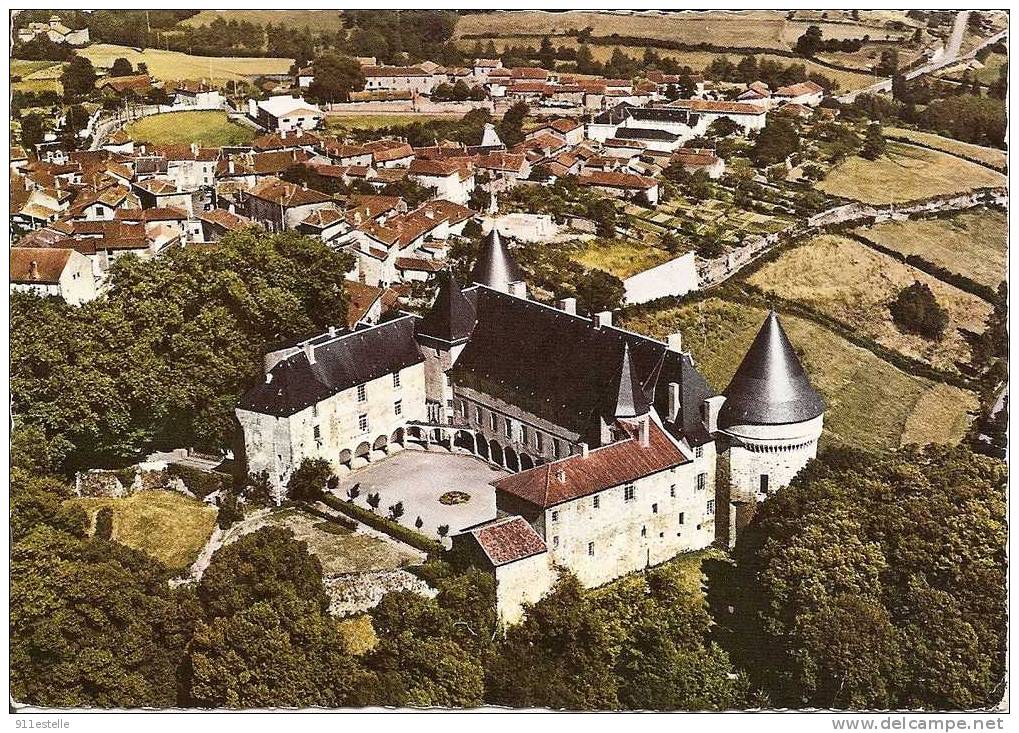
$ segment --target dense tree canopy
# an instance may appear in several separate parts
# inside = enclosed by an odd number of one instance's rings
[[[719,605],[733,605],[735,616],[717,615],[732,631],[736,657],[777,706],[855,708],[972,708],[997,704],[1003,691],[1006,622],[1005,565],[1005,469],[1002,463],[971,454],[967,449],[932,446],[881,456],[846,450],[832,451],[811,464],[787,487],[763,504],[736,544],[734,575],[719,585]]]
[[[250,230],[229,235],[214,247],[177,248],[152,261],[128,257],[118,259],[111,269],[109,294],[79,308],[21,293],[11,296],[11,384],[13,412],[22,421],[41,426],[49,437],[60,436],[72,445],[65,468],[123,461],[156,444],[169,447],[193,445],[211,450],[227,447],[234,431],[233,409],[240,394],[259,376],[261,356],[270,344],[345,321],[346,298],[342,279],[351,266],[349,255],[337,253],[320,242],[290,233],[271,235]]]

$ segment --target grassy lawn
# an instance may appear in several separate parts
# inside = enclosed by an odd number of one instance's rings
[[[459,119],[462,115],[444,116],[420,114],[384,114],[376,113],[374,114],[352,115],[328,115],[325,119],[326,128],[331,131],[338,132],[344,130],[374,130],[387,127],[407,125],[414,123],[424,123],[439,120]]]
[[[642,245],[626,239],[616,239],[610,240],[598,239],[583,243],[582,248],[572,259],[588,268],[600,269],[623,279],[666,262],[675,256],[657,247],[646,244]]]
[[[215,147],[248,143],[254,136],[256,131],[229,120],[225,112],[215,111],[188,111],[162,114],[143,118],[127,126],[126,131],[135,140],[148,142],[152,144],[179,144],[196,142],[206,146]]]
[[[19,76],[23,78],[32,75],[37,74],[53,67],[58,67],[62,65],[58,62],[49,60],[33,60],[11,59],[9,69],[10,76]],[[59,77],[59,69],[55,74]]]
[[[969,158],[980,161],[997,169],[1004,170],[1007,164],[1007,155],[1005,151],[993,148],[985,147],[963,142],[931,133],[895,127],[884,127],[884,135],[899,137],[925,145],[951,154]]]
[[[143,551],[159,560],[172,570],[184,570],[193,563],[214,529],[217,512],[215,508],[173,491],[150,490],[138,492],[126,498],[75,498],[67,501],[84,507],[94,524],[96,514],[101,507],[110,506],[114,512],[112,538],[125,545]]]
[[[319,558],[325,575],[332,575],[397,569],[415,561],[416,557],[392,543],[378,539],[368,534],[346,530],[339,526],[296,510],[285,510],[272,513],[269,519],[270,523],[291,528],[297,540],[308,542],[309,550]]]
[[[1006,177],[979,165],[942,153],[891,141],[887,147],[887,154],[873,161],[854,156],[834,167],[816,187],[828,194],[874,204],[901,202],[947,194],[960,193],[981,187],[1006,185]]]
[[[94,44],[78,50],[78,54],[89,59],[98,68],[109,68],[117,57],[124,57],[135,66],[140,62],[145,62],[151,75],[160,80],[204,79],[216,82],[239,80],[263,74],[287,74],[293,59],[279,58],[232,57],[202,57],[151,48],[141,52],[129,47],[109,44]]]
[[[843,237],[824,235],[812,239],[784,253],[776,260],[765,265],[747,279],[750,283],[784,298],[802,302],[888,347],[946,370],[956,370],[956,361],[969,362],[970,348],[958,329],[982,332],[991,307],[987,302],[855,241]],[[932,290],[937,300],[949,312],[949,325],[941,341],[933,342],[916,335],[902,334],[892,322],[887,305],[901,290],[916,280],[926,283]]]
[[[196,15],[183,21],[182,25],[196,27],[209,24],[216,19],[221,18],[225,21],[249,22],[260,25],[271,23],[275,25],[282,25],[288,28],[299,29],[307,27],[317,31],[337,31],[342,29],[342,19],[340,11],[332,10],[269,10],[231,9],[229,10],[203,10]]]
[[[996,209],[981,209],[962,212],[950,218],[939,218],[886,222],[857,231],[864,237],[906,255],[915,254],[980,283],[995,287],[1006,277],[1006,268],[1008,241],[1008,223],[1006,213]]]
[[[782,323],[814,384],[828,405],[822,443],[848,445],[871,449],[892,449],[908,442],[956,443],[963,437],[968,421],[967,411],[976,409],[978,401],[973,393],[907,374],[867,350],[854,345],[809,320],[783,314]],[[678,330],[684,334],[684,347],[692,352],[696,365],[718,392],[726,387],[767,314],[763,309],[712,298],[622,318],[624,327],[660,338]]]

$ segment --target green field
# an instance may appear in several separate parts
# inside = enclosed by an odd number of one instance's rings
[[[68,501],[84,508],[94,524],[96,514],[101,507],[110,506],[114,511],[112,539],[130,547],[143,551],[159,560],[172,570],[184,570],[194,562],[214,529],[217,512],[215,508],[173,491],[145,490],[124,498],[75,498]]]
[[[977,408],[979,402],[973,393],[907,374],[867,350],[854,345],[809,320],[784,315],[780,318],[812,381],[828,405],[822,443],[847,445],[873,449],[893,449],[904,443],[956,443],[963,437],[969,421],[968,412]],[[622,326],[660,338],[679,330],[684,336],[684,348],[692,352],[696,365],[717,391],[725,388],[766,316],[764,309],[712,298],[649,312],[624,315]]]
[[[858,230],[862,236],[905,255],[917,255],[949,270],[994,288],[1005,279],[1008,243],[1008,222],[1006,213],[996,209],[981,209],[963,212],[949,218],[941,218],[887,222]]]
[[[230,121],[225,112],[211,111],[190,111],[167,113],[143,118],[127,126],[126,131],[134,140],[147,142],[153,144],[189,144],[194,142],[209,147],[220,147],[226,145],[237,145],[249,142],[255,135],[255,130]]]
[[[130,47],[107,44],[94,44],[81,49],[76,53],[89,59],[97,68],[108,69],[118,57],[124,57],[136,67],[140,62],[146,63],[150,74],[159,80],[203,79],[215,82],[242,80],[264,74],[288,74],[293,59],[284,58],[226,57],[205,57],[189,55],[179,52],[150,48],[140,52]]]
[[[960,329],[980,333],[992,308],[987,302],[856,241],[840,236],[824,235],[816,237],[786,251],[747,278],[749,283],[785,299],[798,301],[893,350],[947,371],[958,371],[957,362],[967,363],[970,359],[970,348]],[[917,280],[926,283],[949,315],[949,324],[941,340],[932,341],[917,335],[902,333],[892,321],[887,304],[903,289]]]
[[[233,9],[229,10],[203,10],[196,15],[184,21],[182,25],[194,27],[211,24],[217,17],[227,21],[248,22],[260,25],[273,24],[295,29],[308,27],[315,31],[338,31],[343,28],[341,12],[336,10],[268,10]]]
[[[872,161],[854,156],[835,166],[816,187],[831,195],[873,204],[903,202],[940,195],[966,192],[975,188],[1006,185],[1006,177],[983,166],[942,153],[897,142],[889,142],[886,155]]]
[[[675,256],[660,248],[644,243],[639,243],[625,239],[602,240],[598,239],[583,243],[577,253],[571,258],[587,268],[600,269],[623,279],[666,262]]]
[[[884,132],[886,136],[900,137],[921,144],[955,155],[979,161],[999,170],[1005,170],[1007,163],[1007,154],[1003,150],[975,145],[930,133],[905,128],[885,127]]]

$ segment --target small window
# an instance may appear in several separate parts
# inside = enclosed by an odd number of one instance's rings
[[[479,425],[481,425],[483,421],[482,418],[482,410],[480,406],[475,406],[475,422]]]
[[[670,486],[670,497],[675,498],[676,494],[676,485],[674,484]]]
[[[600,506],[600,496],[594,496],[593,499],[593,508],[598,509]]]
[[[551,442],[551,446],[552,452],[554,458],[559,458],[560,454],[560,444],[559,439],[553,438]]]
[[[520,442],[525,445],[529,444],[529,430],[527,425],[521,425],[520,434]]]
[[[400,374],[401,373],[397,372],[393,374],[393,387],[398,389],[401,385],[401,379]]]
[[[357,400],[360,404],[367,401],[366,392],[366,384],[361,384],[357,386]]]
[[[312,406],[312,417],[316,419],[319,415],[319,413],[318,404],[317,403]]]
[[[765,494],[769,493],[769,474],[760,474],[760,493]]]
[[[491,430],[494,432],[498,430],[498,419],[496,414],[493,412],[490,416],[490,420]]]
[[[313,435],[315,439],[316,440],[320,440],[321,436],[321,433],[320,426],[316,425],[313,428]]]
[[[708,500],[706,507],[706,515],[710,516],[714,515],[715,507],[715,500]]]
[[[696,478],[696,488],[699,492],[705,490],[706,486],[707,474],[705,473],[699,473]]]
[[[658,513],[658,505],[659,504],[655,503],[652,506],[652,511],[653,515]]]
[[[703,446],[697,446],[695,449],[695,458],[702,458],[704,453],[704,451]]]
[[[394,403],[394,414],[398,416],[402,415],[402,400],[396,400]]]
[[[507,417],[504,420],[504,430],[506,437],[513,439],[513,427],[511,419]]]
[[[366,414],[363,414],[358,416],[358,423],[359,429],[361,433],[365,433],[369,432],[369,428],[368,417]]]
[[[536,450],[540,453],[544,451],[544,435],[539,431],[535,431],[535,446]]]
[[[558,522],[559,516],[559,512],[557,511],[552,511],[551,514],[551,521],[554,522]]]
[[[635,499],[635,487],[632,485],[628,485],[624,487],[624,501],[631,501]]]
[[[553,536],[553,547],[558,547],[559,545],[559,536]]]
[[[646,526],[643,526],[641,530],[641,537],[643,538],[647,536],[647,530]]]
[[[680,512],[678,516],[678,524],[683,526],[684,522],[684,516],[685,516],[684,512]]]
[[[588,555],[590,556],[594,556],[595,552],[594,551],[594,543],[589,541],[588,546]]]

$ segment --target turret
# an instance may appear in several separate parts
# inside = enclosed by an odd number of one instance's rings
[[[730,440],[730,466],[733,494],[760,500],[787,484],[810,459],[816,456],[817,442],[822,432],[825,403],[812,385],[775,312],[771,310],[724,393],[725,400],[718,414],[718,427]]]
[[[439,287],[430,311],[416,324],[415,335],[425,357],[425,388],[430,414],[434,419],[445,420],[448,406],[454,396],[446,374],[456,361],[471,335],[477,322],[475,310],[450,271],[444,270],[438,273]]]
[[[504,292],[510,292],[512,283],[524,282],[525,274],[511,255],[497,228],[494,227],[482,241],[477,261],[471,273],[471,281]]]

